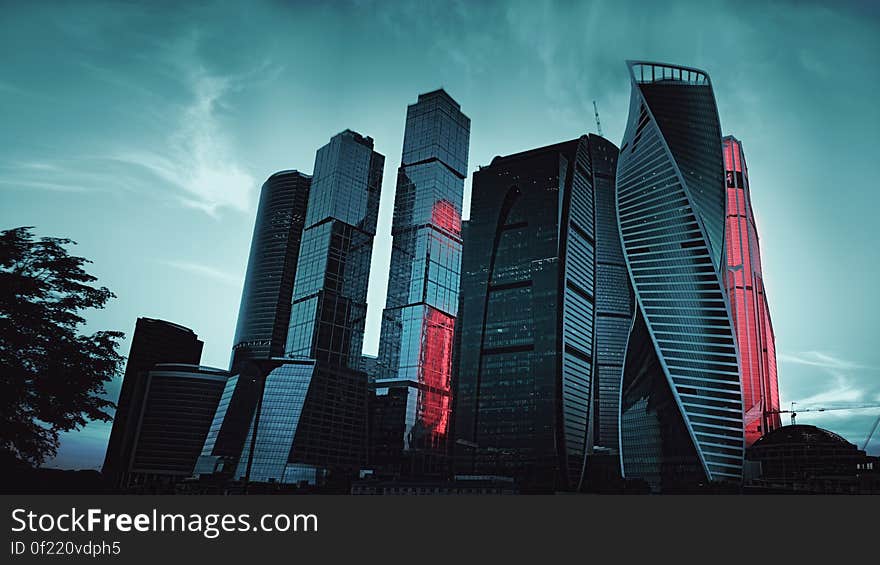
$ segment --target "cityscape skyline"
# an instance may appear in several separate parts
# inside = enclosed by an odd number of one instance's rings
[[[862,321],[877,303],[863,282],[837,272],[815,273],[798,265],[807,258],[823,257],[847,268],[869,239],[859,235],[867,224],[856,220],[873,207],[867,190],[858,191],[852,171],[835,170],[841,215],[856,219],[831,226],[817,222],[821,200],[815,187],[831,180],[806,155],[817,147],[830,152],[837,150],[804,133],[811,132],[786,113],[771,116],[756,103],[766,68],[755,67],[752,73],[699,51],[690,57],[671,48],[654,50],[651,59],[669,59],[708,69],[716,85],[723,133],[736,135],[744,144],[755,189],[753,196],[761,236],[767,283],[780,354],[780,385],[784,403],[793,399],[821,402],[875,402],[880,400],[876,382],[871,382],[880,363],[871,347],[871,328]],[[74,251],[95,260],[94,273],[120,296],[107,310],[90,317],[90,327],[120,329],[131,335],[134,319],[139,316],[159,317],[189,326],[206,342],[204,364],[224,367],[229,355],[242,278],[228,271],[239,267],[243,275],[254,211],[254,189],[213,194],[198,201],[189,197],[189,208],[176,209],[168,203],[146,208],[140,218],[133,218],[136,226],[167,214],[162,226],[166,229],[179,220],[188,222],[184,231],[169,230],[175,240],[184,234],[195,239],[194,245],[173,249],[160,236],[152,247],[134,240],[109,218],[123,209],[120,199],[104,191],[97,196],[107,200],[89,222],[58,216],[71,201],[93,206],[92,186],[81,192],[72,192],[82,173],[79,161],[62,156],[60,161],[47,163],[35,158],[42,153],[24,136],[24,148],[13,148],[4,164],[3,200],[13,205],[3,207],[3,227],[35,223],[39,235],[68,235],[82,244]],[[469,199],[470,175],[476,167],[488,164],[495,154],[507,154],[593,131],[590,101],[597,98],[606,135],[614,142],[620,141],[625,110],[614,90],[626,91],[625,73],[620,71],[623,55],[611,61],[611,73],[596,82],[595,91],[582,92],[573,110],[569,101],[548,104],[552,110],[568,109],[570,116],[540,115],[551,127],[542,127],[534,117],[524,116],[517,128],[504,127],[505,104],[490,109],[481,99],[474,76],[456,84],[449,76],[423,74],[413,81],[419,85],[398,85],[391,100],[377,104],[377,120],[389,122],[380,129],[358,124],[311,126],[317,133],[307,133],[274,156],[276,166],[248,165],[248,176],[255,180],[287,167],[306,171],[317,142],[308,154],[302,146],[350,126],[376,138],[378,151],[395,157],[400,151],[403,109],[417,92],[426,92],[444,84],[474,119],[474,140],[466,185],[465,210]],[[371,279],[365,353],[376,353],[388,258],[377,260],[390,232],[389,199],[393,199],[393,175],[386,174]],[[230,107],[240,111],[247,105],[236,106],[243,92],[260,84],[230,87],[216,84],[209,71],[201,85],[207,116],[222,131]],[[871,416],[867,413],[852,418],[851,428],[824,424],[855,442],[866,433]],[[5,76],[0,95],[10,109],[26,107],[15,89],[28,89],[28,81],[8,83]],[[133,257],[122,261],[118,249],[101,248],[101,231],[119,233],[120,243],[130,243]],[[139,83],[135,80],[121,85],[123,75],[100,75],[100,68],[91,68],[93,80],[124,92]],[[801,62],[794,76],[835,76],[839,71],[826,64],[812,67]],[[828,292],[835,285],[864,298],[857,310]],[[220,246],[239,250],[221,260],[208,261],[207,244],[215,238]],[[859,153],[860,130],[846,112],[831,119],[855,129],[856,141],[842,144]],[[768,123],[791,138],[788,145],[769,142]],[[125,167],[107,169],[135,176],[144,172],[131,162]],[[59,185],[52,168],[71,168],[65,185]],[[809,96],[807,108],[830,105],[841,112],[834,96],[819,104]],[[535,99],[553,101],[553,92],[543,89],[549,82],[536,88]],[[202,294],[211,307],[181,305]],[[850,322],[856,329],[843,328],[843,336],[830,335],[828,326],[837,327]],[[804,304],[810,303],[810,318],[821,321],[816,324],[803,324]],[[834,153],[835,163],[850,163],[856,157]],[[143,205],[144,193],[130,188],[128,195]],[[106,425],[91,431],[106,444]],[[114,184],[92,181],[96,190],[111,190]],[[868,113],[866,122],[876,115],[876,108],[856,107]],[[838,15],[834,23],[853,20],[854,14]],[[862,64],[872,80],[877,80],[877,71]],[[70,467],[99,467],[97,459],[93,465],[71,462]],[[22,129],[16,120],[9,120],[13,134]],[[847,247],[833,250],[833,242],[847,241]],[[803,298],[815,294],[823,299],[806,303]],[[792,71],[781,64],[771,69],[783,73]],[[396,164],[390,157],[385,172],[393,171]],[[182,289],[178,297],[168,290],[176,285]],[[236,171],[219,169],[234,180]],[[195,132],[188,140],[199,140],[203,132]],[[154,282],[153,277],[170,279],[168,283]],[[69,445],[70,435],[62,446],[62,456]],[[284,107],[269,103],[265,111]],[[167,253],[161,264],[152,258]],[[43,199],[48,195],[54,201],[47,207]],[[859,29],[872,29],[868,20]],[[199,104],[182,107],[197,111]],[[731,108],[745,100],[745,108]],[[232,197],[251,194],[241,201]],[[12,184],[17,180],[22,184],[18,190]],[[128,352],[128,341],[120,350]],[[227,233],[217,236],[218,227]],[[71,452],[69,461],[78,461]]]

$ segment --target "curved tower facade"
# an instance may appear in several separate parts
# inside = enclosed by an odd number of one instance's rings
[[[287,336],[293,287],[309,192],[311,177],[294,170],[276,172],[263,183],[257,213],[233,346],[232,366],[234,371],[244,360],[266,359],[283,355]]]
[[[621,388],[621,461],[625,477],[645,480],[656,490],[668,490],[710,481],[741,481],[744,445],[743,404],[737,348],[723,281],[726,198],[720,125],[711,82],[705,71],[665,64],[629,61],[632,89],[630,111],[617,169],[617,203],[621,240],[637,306],[628,341]]]
[[[603,138],[594,135],[495,159],[474,174],[473,193],[462,262],[455,417],[456,473],[511,476],[523,492],[573,491],[583,487],[591,453],[617,454],[616,414],[624,346],[632,318],[627,273],[621,257],[613,205],[613,176],[618,148]]]
[[[603,484],[620,477],[619,437],[620,387],[628,335],[633,320],[634,298],[619,236],[616,202],[615,179],[619,149],[601,136],[590,135],[590,142],[595,208],[596,256],[595,311],[596,341],[593,369],[596,378],[592,398],[593,444],[589,454],[582,486],[586,490],[594,490]]]
[[[764,287],[758,236],[751,203],[748,173],[741,142],[731,135],[723,139],[727,197],[727,214],[726,237],[727,268],[725,272],[725,281],[741,359],[746,443],[748,447],[764,434],[781,427],[774,334]]]

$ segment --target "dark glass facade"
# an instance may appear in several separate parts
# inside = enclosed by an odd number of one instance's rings
[[[199,365],[203,344],[191,329],[166,321],[148,318],[138,318],[136,323],[122,384],[102,472],[106,479],[116,488],[127,482],[127,475],[131,467],[134,440],[146,393],[146,373],[157,363],[183,363]]]
[[[306,213],[311,177],[294,170],[286,170],[271,175],[262,186],[233,345],[232,368],[233,372],[245,359],[265,359],[281,356],[285,348],[291,309],[292,293],[300,244]]]
[[[373,150],[373,139],[347,130],[335,136],[317,152],[293,293],[293,301],[286,347],[286,356],[315,359],[336,366],[356,368],[360,365],[366,310],[366,298],[373,241],[375,233],[385,157]]]
[[[628,342],[621,393],[621,460],[625,478],[645,480],[656,490],[669,490],[710,481],[741,481],[744,445],[742,392],[739,379],[739,362],[726,293],[722,281],[726,197],[720,126],[710,79],[704,71],[663,64],[628,62],[632,83],[630,112],[617,169],[617,205],[624,256],[637,301],[637,311]]]
[[[278,360],[279,366],[267,374],[260,407],[251,423],[235,476],[253,482],[303,483],[320,485],[331,473],[341,472],[350,476],[365,464],[367,443],[367,381],[365,373],[342,367],[335,367],[312,360]]]
[[[378,374],[378,357],[371,355],[362,355],[361,360],[360,370],[367,374],[369,380],[374,380]]]
[[[166,491],[178,480],[191,475],[202,448],[227,379],[230,375],[227,371],[194,365],[170,364],[157,364],[145,376],[145,394],[139,420],[135,427],[131,465],[124,487],[128,489],[159,492]]]
[[[631,322],[630,293],[624,276],[622,286],[597,291],[598,276],[614,277],[613,266],[620,266],[619,239],[613,213],[613,177],[618,149],[605,139],[593,135],[506,157],[498,157],[475,173],[471,209],[464,244],[461,283],[455,417],[455,466],[458,474],[513,476],[524,493],[583,489],[587,459],[596,445],[615,450],[616,391],[623,348],[620,333]]]
[[[741,359],[746,445],[751,445],[761,436],[781,426],[774,334],[764,287],[758,235],[750,195],[749,177],[741,142],[734,137],[728,136],[723,139],[727,197],[727,217],[725,241],[727,258],[725,281]]]
[[[467,171],[470,119],[460,111],[459,105],[443,89],[419,95],[417,103],[408,106],[401,164],[398,171],[392,232],[393,240],[389,285],[383,317],[374,391],[376,395],[389,398],[376,399],[376,406],[405,404],[404,410],[380,409],[374,416],[374,428],[382,429],[386,439],[378,449],[388,456],[381,457],[381,467],[407,473],[438,473],[444,464],[450,425],[451,397],[452,347],[458,301],[459,273],[461,258],[461,211],[464,183]]]
[[[602,489],[609,481],[620,478],[619,445],[620,387],[627,340],[632,325],[635,301],[628,274],[619,235],[616,201],[616,176],[618,148],[603,138],[590,135],[590,148],[595,204],[596,258],[595,309],[596,340],[593,364],[595,379],[592,398],[592,411],[593,421],[592,446],[588,445],[587,471],[582,485],[584,489]]]
[[[251,483],[307,484],[320,486],[329,478],[346,480],[367,463],[367,375],[362,371],[310,359],[275,358],[246,366],[242,372],[229,378],[221,396],[194,472],[196,476],[221,481],[240,481]]]
[[[226,381],[199,457],[194,468],[194,476],[213,476],[220,481],[231,480],[237,468],[245,442],[248,440],[251,424],[262,397],[265,375],[275,367],[276,363],[270,360],[244,361],[235,373]]]

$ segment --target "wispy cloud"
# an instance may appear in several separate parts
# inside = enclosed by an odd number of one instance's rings
[[[120,139],[105,135],[99,139],[85,140],[82,146],[89,146],[89,154],[67,153],[57,161],[37,160],[0,163],[3,175],[2,187],[67,192],[104,192],[130,190],[153,197],[172,198],[174,203],[199,210],[216,217],[222,209],[249,213],[253,206],[257,185],[247,166],[242,163],[225,118],[229,112],[231,95],[255,84],[276,79],[281,68],[266,61],[243,73],[211,71],[199,54],[200,38],[199,33],[190,33],[157,49],[151,58],[152,72],[168,78],[163,96],[149,87],[149,76],[141,70],[105,67],[89,61],[79,61],[78,65],[90,79],[98,80],[105,88],[115,90],[137,108],[140,128],[146,125],[148,136],[126,135]],[[0,93],[18,91],[16,87],[0,82]],[[42,147],[46,154],[58,154],[57,147]],[[125,120],[132,114],[114,107]]]
[[[160,263],[167,266],[210,279],[233,286],[240,286],[243,281],[242,277],[227,272],[208,265],[189,261],[169,260],[161,260]]]
[[[142,168],[177,189],[177,199],[183,205],[201,210],[215,217],[220,209],[227,208],[239,211],[250,211],[256,184],[254,179],[237,160],[229,138],[217,116],[225,96],[241,86],[241,81],[232,76],[213,75],[198,65],[186,72],[186,82],[191,98],[180,113],[177,129],[169,136],[167,150],[136,149],[118,152],[110,158]]]
[[[0,179],[0,185],[14,189],[25,190],[29,190],[33,189],[50,191],[55,192],[61,192],[82,193],[91,191],[90,187],[68,183],[62,183],[46,182],[22,179],[15,179],[11,180],[5,179]]]
[[[830,373],[832,378],[828,381],[824,390],[815,394],[802,398],[797,401],[799,405],[806,406],[823,406],[834,405],[842,403],[856,403],[868,400],[865,390],[859,385],[859,381],[843,373]]]
[[[25,170],[48,171],[59,171],[60,169],[57,164],[47,162],[39,161],[25,161],[18,163],[19,168]]]
[[[793,354],[789,353],[778,353],[778,359],[784,364],[792,364],[807,368],[800,371],[807,371],[800,375],[796,381],[790,381],[793,385],[788,395],[794,397],[800,406],[832,407],[836,405],[865,403],[880,398],[880,394],[873,379],[866,379],[865,373],[876,372],[875,368],[854,360],[846,359],[830,353],[818,351],[806,351]]]
[[[12,160],[0,163],[0,189],[5,190],[44,191],[70,193],[115,192],[128,190],[136,185],[137,179],[132,177],[128,171],[122,170],[102,157],[88,156],[74,157],[65,157],[52,162],[41,160]]]
[[[792,363],[811,366],[820,367],[832,370],[840,371],[864,369],[869,369],[871,368],[856,362],[844,359],[825,353],[817,351],[808,351],[800,353],[790,354],[780,353],[778,359]]]
[[[93,78],[107,84],[112,87],[127,91],[128,93],[145,98],[158,98],[158,95],[152,90],[144,85],[143,82],[128,77],[124,74],[114,69],[103,67],[90,61],[84,60],[79,60],[75,63]]]
[[[24,94],[25,92],[24,90],[12,84],[4,82],[0,82],[0,93],[20,94]]]

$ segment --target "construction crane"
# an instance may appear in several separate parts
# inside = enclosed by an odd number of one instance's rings
[[[869,443],[874,434],[880,425],[880,414],[876,419],[873,426],[866,439],[862,448],[863,451],[866,451]]]
[[[796,425],[796,417],[798,412],[819,412],[845,410],[854,410],[863,409],[880,408],[880,404],[874,404],[854,406],[824,407],[815,407],[796,410],[795,407],[796,402],[791,402],[791,410],[770,410],[765,412],[765,414],[774,414],[791,413],[791,425]],[[880,415],[878,415],[861,449],[865,450],[872,437],[880,425]]]
[[[861,409],[880,408],[880,404],[875,404],[852,406],[824,407],[816,407],[799,409],[795,409],[795,405],[798,402],[791,402],[791,410],[769,410],[764,413],[767,414],[776,414],[791,413],[791,425],[796,425],[796,417],[799,412],[819,412],[845,410],[854,410]]]
[[[593,100],[595,119],[599,136],[603,136],[603,134],[597,107],[597,104],[595,100]]]

